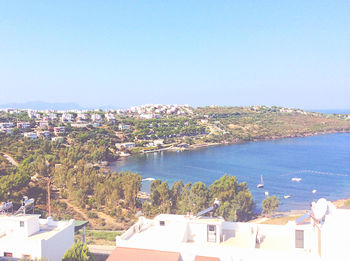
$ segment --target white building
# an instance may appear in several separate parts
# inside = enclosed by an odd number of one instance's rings
[[[23,134],[25,138],[26,137],[32,139],[37,139],[38,137],[37,133],[33,132],[27,132]]]
[[[133,142],[128,142],[124,143],[116,143],[115,146],[119,149],[123,148],[130,149],[128,148],[133,148],[137,145]]]
[[[0,129],[1,129],[5,128],[3,129],[12,128],[14,127],[14,123],[12,122],[3,122],[1,123],[0,124]]]
[[[62,122],[72,122],[74,118],[72,114],[68,113],[63,113],[61,119]]]
[[[18,122],[17,124],[17,128],[22,129],[30,128],[31,127],[30,122]]]
[[[7,134],[13,134],[13,128],[2,128],[4,129],[0,129],[0,132]]]
[[[291,260],[295,261],[306,260],[349,260],[350,239],[350,210],[338,209],[324,199],[320,199],[314,206],[311,214],[294,221],[290,221],[285,225],[274,225],[234,222],[228,222],[220,218],[200,217],[164,214],[158,215],[152,220],[140,217],[138,222],[121,235],[116,237],[116,253],[118,253],[118,248],[122,248],[122,253],[126,248],[133,249],[158,251],[160,255],[166,253],[180,253],[182,260],[192,261],[199,260],[198,256],[209,257],[202,260],[217,260],[226,261],[239,260],[243,261],[252,260]],[[120,260],[116,254],[107,260],[114,261]],[[134,252],[130,251],[124,255],[131,255],[128,260],[132,260]]]
[[[64,126],[60,126],[58,127],[54,127],[54,131],[55,135],[57,135],[65,133],[65,127]]]
[[[49,122],[45,120],[43,121],[38,121],[37,124],[41,129],[48,129],[49,127]]]
[[[74,244],[74,220],[66,221],[53,221],[52,218],[46,219],[39,219],[39,215],[0,215],[0,261],[2,257],[9,258],[23,258],[32,259],[45,257],[47,260],[54,261],[62,260],[64,253]]]
[[[124,124],[119,124],[118,126],[119,130],[126,130],[130,129],[130,125]]]
[[[51,132],[49,131],[38,131],[37,134],[37,136],[44,138],[50,138],[51,134]]]
[[[89,116],[87,114],[83,113],[78,113],[77,117],[77,121],[80,122],[87,122],[89,120]]]
[[[91,115],[91,119],[93,122],[97,122],[102,120],[102,116],[99,114],[93,114]]]
[[[114,114],[110,113],[106,113],[105,115],[105,119],[106,118],[108,122],[114,122],[116,119]]]

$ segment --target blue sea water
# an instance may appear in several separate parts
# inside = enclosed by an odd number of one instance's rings
[[[311,202],[322,197],[333,200],[350,197],[350,133],[340,133],[299,138],[292,138],[268,141],[210,147],[192,151],[178,152],[167,152],[137,155],[113,163],[111,168],[117,171],[128,171],[137,172],[145,178],[152,178],[166,180],[171,184],[177,180],[181,180],[185,183],[201,181],[208,185],[226,173],[237,176],[239,182],[246,182],[253,195],[257,206],[261,206],[261,202],[265,197],[265,191],[280,198],[280,205],[279,210],[284,211],[295,209],[308,209]],[[260,180],[262,174],[265,187],[259,190],[256,186]],[[143,190],[148,190],[150,181],[144,181]],[[293,177],[301,178],[301,182],[292,182]],[[283,195],[290,195],[290,199],[284,199]],[[316,189],[316,193],[311,192]]]

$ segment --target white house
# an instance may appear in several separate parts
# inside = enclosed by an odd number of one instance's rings
[[[77,117],[77,121],[80,122],[87,122],[89,120],[89,116],[87,114],[83,113],[78,113]]]
[[[30,128],[31,127],[30,122],[18,122],[17,124],[17,128],[22,129]]]
[[[167,253],[180,253],[182,260],[201,260],[196,257],[205,257],[209,260],[229,261],[234,260],[250,261],[257,260],[319,260],[349,260],[350,239],[350,210],[338,209],[324,199],[320,199],[313,207],[311,212],[295,221],[290,221],[285,225],[272,225],[237,222],[228,222],[221,218],[187,215],[189,216],[164,214],[156,216],[153,220],[140,217],[138,222],[121,235],[116,237],[116,252],[124,252],[124,260],[134,260],[134,251],[125,253],[125,249],[136,249],[145,255],[147,250],[158,251],[160,255]],[[119,261],[118,255],[112,254],[108,261]],[[122,247],[122,251],[117,250]]]
[[[102,116],[99,114],[93,114],[91,115],[91,119],[93,122],[97,122],[102,120]]]
[[[33,132],[27,132],[23,134],[25,138],[26,137],[32,139],[37,139],[38,137],[37,133]]]
[[[58,127],[54,127],[54,131],[55,135],[57,135],[65,133],[65,127],[64,126],[60,126]]]
[[[119,130],[126,130],[130,129],[130,125],[124,124],[119,124],[118,126]]]
[[[105,119],[106,118],[108,122],[114,122],[116,119],[114,114],[110,113],[106,113],[105,115]]]
[[[63,113],[61,119],[62,122],[72,122],[74,118],[72,114],[68,113]]]
[[[119,149],[123,148],[130,149],[128,148],[133,148],[137,145],[133,142],[128,142],[124,143],[116,143],[115,146]]]
[[[66,221],[53,221],[52,218],[44,219],[39,218],[40,215],[0,215],[0,260],[6,260],[9,258],[15,258],[20,259],[24,258],[31,259],[39,259],[43,257],[51,261],[61,261],[64,254],[74,243],[74,220]]]
[[[50,131],[38,131],[37,134],[37,136],[44,138],[50,138],[51,134]]]
[[[49,122],[45,120],[43,121],[38,121],[37,124],[41,129],[48,129],[49,127]]]
[[[12,122],[1,122],[0,125],[0,129],[7,128],[13,128],[14,127],[14,123]]]

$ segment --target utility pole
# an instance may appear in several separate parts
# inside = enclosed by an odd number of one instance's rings
[[[47,206],[48,216],[51,216],[51,211],[50,196],[50,179],[51,178],[47,177]]]

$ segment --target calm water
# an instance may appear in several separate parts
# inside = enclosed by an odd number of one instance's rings
[[[258,206],[265,197],[264,192],[268,191],[270,195],[276,195],[280,197],[280,210],[284,211],[292,209],[308,209],[311,201],[323,197],[332,200],[350,197],[350,133],[334,134],[300,138],[294,138],[242,144],[211,147],[193,151],[179,152],[169,152],[146,154],[131,157],[115,162],[111,168],[117,171],[127,170],[137,172],[145,178],[157,178],[168,181],[171,185],[175,180],[181,180],[185,183],[201,181],[208,185],[226,173],[234,175],[238,177],[239,182],[246,181]],[[256,185],[260,182],[260,175],[263,175],[265,187],[257,190]],[[294,177],[303,178],[300,182],[290,181]],[[143,189],[149,188],[149,182],[145,181]],[[291,195],[290,199],[284,199],[283,195]],[[315,194],[311,193],[314,189],[318,190]]]

